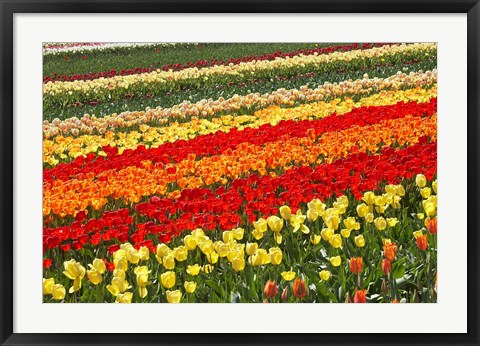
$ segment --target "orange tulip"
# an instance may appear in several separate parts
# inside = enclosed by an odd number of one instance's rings
[[[306,293],[306,289],[304,280],[301,279],[297,277],[293,285],[293,292],[295,297],[299,299],[301,299],[305,297]]]
[[[384,250],[384,256],[387,260],[392,261],[394,260],[396,254],[397,248],[397,247],[396,243],[385,243],[383,248]]]
[[[429,233],[433,235],[433,234],[437,234],[437,217],[436,217],[432,219],[428,218],[425,222],[427,230],[428,228]]]
[[[366,296],[367,290],[356,290],[354,296],[354,303],[366,303]]]
[[[274,297],[278,292],[278,288],[274,281],[268,280],[264,288],[264,293],[267,299]]]
[[[427,249],[428,245],[428,239],[426,234],[423,235],[418,237],[417,236],[416,241],[417,246],[421,251],[425,251]]]
[[[350,271],[355,274],[356,274],[360,273],[363,269],[363,261],[362,257],[352,257],[354,258],[350,258]]]
[[[382,270],[385,275],[388,275],[392,270],[391,262],[387,259],[383,259],[382,262]]]

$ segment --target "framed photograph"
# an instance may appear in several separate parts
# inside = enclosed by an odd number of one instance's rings
[[[1,172],[1,344],[109,344],[135,345],[200,344],[411,344],[478,345],[478,242],[479,20],[479,1],[317,1],[307,2],[279,1],[239,1],[133,2],[1,1],[1,127],[2,135]]]

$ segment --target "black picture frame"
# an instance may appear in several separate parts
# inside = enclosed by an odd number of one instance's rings
[[[162,345],[195,344],[199,343],[249,345],[271,344],[374,345],[378,344],[441,345],[478,345],[479,305],[478,297],[479,263],[478,250],[480,246],[478,234],[479,228],[479,132],[480,77],[479,60],[480,43],[479,32],[480,0],[393,0],[261,0],[257,1],[243,0],[168,1],[154,0],[123,0],[119,1],[99,0],[71,1],[61,0],[18,1],[0,0],[1,22],[1,66],[0,85],[1,115],[0,119],[1,143],[0,172],[1,179],[0,236],[0,273],[1,277],[0,294],[0,341],[2,345],[56,345],[60,344],[73,345]],[[468,68],[468,128],[467,132],[468,152],[468,260],[466,264],[468,268],[468,317],[467,334],[402,334],[322,334],[320,338],[318,334],[239,334],[220,338],[211,334],[140,334],[61,334],[29,334],[13,332],[13,231],[14,227],[13,212],[13,182],[15,178],[13,168],[13,34],[13,17],[15,13],[149,13],[346,13],[467,13]]]

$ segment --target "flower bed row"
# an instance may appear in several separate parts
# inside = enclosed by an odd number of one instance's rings
[[[213,66],[245,63],[253,61],[258,61],[273,60],[277,58],[291,58],[297,55],[328,54],[336,51],[340,51],[344,52],[357,49],[367,49],[387,45],[387,43],[365,43],[361,44],[356,43],[347,45],[334,45],[327,47],[322,47],[306,48],[288,52],[282,52],[278,51],[270,54],[247,56],[225,60],[212,59],[208,60],[199,60],[195,62],[180,63],[174,64],[167,64],[160,66],[139,67],[132,69],[123,69],[119,71],[113,69],[109,71],[92,72],[88,74],[65,75],[55,74],[43,77],[43,82],[69,81],[86,80],[91,80],[99,78],[109,78],[117,76],[124,76],[143,73],[149,73],[160,69],[164,71],[172,70],[177,71],[188,68],[201,68]],[[62,52],[69,51],[85,51],[89,49],[107,49],[111,47],[132,47],[132,44],[93,44],[86,46],[70,46],[63,49],[59,47],[44,49],[44,54],[48,52],[51,54],[52,49],[61,50]],[[153,44],[141,44],[144,45],[155,45]]]
[[[233,129],[242,130],[259,127],[268,124],[274,125],[283,120],[301,120],[321,118],[331,114],[342,114],[353,110],[359,107],[390,105],[400,102],[409,102],[413,101],[424,102],[436,95],[436,86],[426,90],[420,88],[397,91],[384,91],[361,99],[356,102],[349,98],[342,101],[338,99],[327,102],[322,101],[316,103],[306,104],[291,108],[282,108],[274,105],[258,111],[251,115],[223,116],[209,120],[193,118],[190,122],[174,123],[160,127],[151,127],[147,125],[140,125],[139,131],[121,132],[107,132],[104,136],[96,135],[84,135],[77,138],[58,136],[53,140],[44,140],[43,151],[44,161],[51,166],[55,166],[61,162],[68,162],[73,159],[89,156],[88,161],[96,157],[88,154],[94,153],[105,156],[112,151],[109,147],[116,147],[120,154],[129,149],[133,150],[142,145],[152,148],[159,147],[165,143],[183,140],[191,140],[200,135],[227,133]],[[79,159],[84,163],[84,159]]]
[[[56,118],[52,122],[45,120],[43,124],[43,132],[46,139],[61,134],[66,134],[74,136],[87,133],[91,134],[96,131],[104,132],[120,128],[133,127],[150,123],[163,124],[172,120],[181,122],[189,120],[193,117],[210,117],[217,116],[232,112],[255,110],[271,105],[289,106],[301,102],[314,102],[351,95],[365,95],[383,90],[410,88],[415,86],[424,87],[434,85],[437,80],[437,72],[434,70],[425,72],[412,72],[408,74],[399,72],[384,79],[362,78],[352,82],[346,81],[339,83],[325,83],[321,86],[313,89],[306,86],[288,90],[281,89],[265,94],[254,93],[241,96],[237,95],[229,99],[221,98],[214,100],[204,100],[194,103],[185,101],[178,105],[164,109],[160,107],[146,111],[132,111],[109,115],[104,117],[93,117],[87,114],[79,118],[75,117],[63,120]]]
[[[276,59],[272,61],[263,61],[224,66],[216,66],[199,69],[191,68],[175,72],[156,71],[151,73],[92,80],[87,81],[44,83],[44,109],[67,105],[75,101],[79,101],[85,98],[105,100],[124,98],[126,94],[145,95],[149,93],[170,92],[180,90],[187,85],[204,88],[213,85],[239,81],[250,78],[253,74],[260,78],[309,72],[319,73],[356,66],[374,65],[385,60],[395,62],[402,60],[410,60],[436,54],[436,44],[412,44],[414,45],[391,46],[346,52],[294,57],[290,59]]]

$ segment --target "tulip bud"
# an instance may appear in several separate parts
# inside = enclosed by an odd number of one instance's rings
[[[283,290],[281,296],[281,298],[282,302],[287,302],[289,297],[289,286],[286,286]]]
[[[267,299],[273,298],[278,292],[278,288],[274,281],[268,280],[264,287],[264,293]]]
[[[386,294],[387,292],[388,294],[388,285],[384,277],[382,280],[381,289],[381,291]]]
[[[347,297],[346,295],[345,303],[353,303],[352,299],[349,293],[347,291]]]

